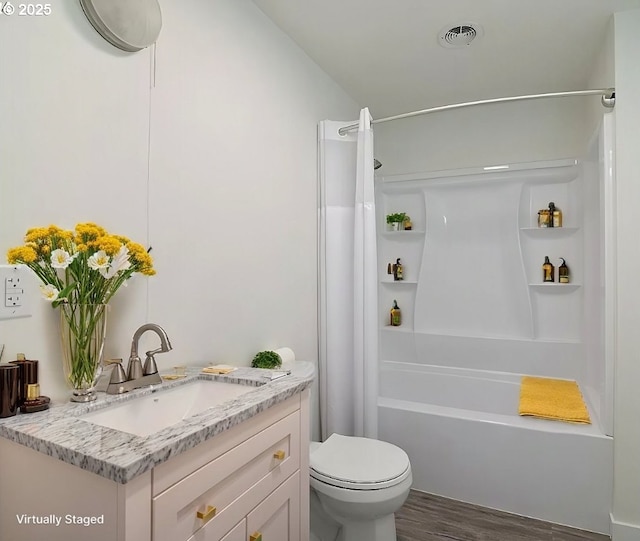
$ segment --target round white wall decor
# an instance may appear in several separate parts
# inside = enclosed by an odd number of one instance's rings
[[[89,21],[102,37],[116,47],[125,51],[134,52],[145,48],[156,42],[162,26],[162,16],[160,7],[157,0],[80,0],[81,5]]]

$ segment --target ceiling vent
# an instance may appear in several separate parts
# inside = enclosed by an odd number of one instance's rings
[[[438,41],[439,41],[440,45],[446,48],[463,48],[470,45],[475,39],[482,37],[483,33],[482,27],[474,23],[467,22],[445,27],[440,33]]]

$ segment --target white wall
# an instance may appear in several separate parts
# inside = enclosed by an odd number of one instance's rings
[[[0,91],[0,182],[0,253],[20,244],[26,228],[53,223],[70,228],[78,221],[95,221],[109,229],[151,246],[158,274],[150,279],[139,277],[114,300],[106,355],[128,358],[131,336],[138,326],[151,320],[165,327],[175,350],[157,358],[160,367],[208,362],[248,364],[257,350],[289,345],[304,359],[317,359],[316,316],[316,128],[318,120],[329,118],[356,119],[359,107],[248,0],[162,2],[164,27],[157,45],[154,88],[152,84],[153,49],[131,54],[120,52],[100,38],[87,22],[77,2],[57,3],[50,17],[38,19],[0,17],[1,82]],[[63,382],[54,311],[38,298],[34,279],[33,318],[0,322],[0,343],[6,343],[4,362],[20,351],[41,360],[42,393],[64,400],[69,394]]]
[[[147,243],[146,201],[149,107],[149,50],[134,55],[118,51],[101,38],[86,20],[78,2],[56,2],[49,17],[0,16],[0,107],[0,259],[4,263],[7,248],[21,244],[27,228],[52,224],[71,229],[78,222],[95,221],[114,233],[120,233],[142,243]],[[41,391],[54,398],[68,395],[62,375],[60,349],[56,333],[58,312],[40,298],[35,277],[31,286],[33,318],[0,321],[0,343],[6,344],[3,362],[13,359],[18,351],[40,361]],[[146,314],[146,291],[144,280],[138,280],[115,299],[107,355],[124,357],[131,333]]]
[[[611,17],[605,36],[592,66],[592,71],[586,88],[610,88],[615,87],[615,69],[614,46],[614,18]],[[588,143],[590,138],[597,129],[602,119],[603,108],[600,100],[597,97],[586,100],[587,108],[585,139],[585,143]]]
[[[582,100],[597,98],[553,99],[486,105],[430,114],[418,117],[373,125],[376,156],[384,166],[376,172],[380,175],[387,175],[425,171],[433,171],[519,162],[556,159],[576,156],[582,148],[582,130],[584,126],[584,104]]]
[[[640,199],[640,161],[638,157],[640,146],[640,100],[640,71],[637,66],[640,55],[640,37],[636,31],[640,21],[640,9],[615,15],[615,81],[617,102],[616,107],[616,174],[617,196],[617,325],[614,424],[614,493],[612,515],[614,541],[630,541],[640,538],[640,426],[638,419],[640,408],[640,394],[637,389],[640,379],[640,290],[637,283],[640,272],[640,257],[638,253],[638,203]]]
[[[324,118],[357,118],[356,105],[249,1],[191,2],[163,2],[165,25],[157,49],[156,86],[152,92],[152,114],[150,214],[151,241],[159,272],[150,283],[150,319],[165,325],[176,347],[175,354],[167,355],[162,364],[180,361],[249,363],[256,351],[288,345],[303,359],[316,359],[316,263],[317,121]]]

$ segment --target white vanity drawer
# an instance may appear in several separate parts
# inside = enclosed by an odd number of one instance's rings
[[[246,530],[246,520],[244,520],[239,524],[231,531],[219,541],[246,541],[247,537]]]
[[[198,530],[198,541],[211,541],[220,539],[236,525],[259,503],[298,469],[300,464],[300,411],[295,411],[209,462],[153,498],[152,513],[153,541],[185,541]]]
[[[228,429],[209,440],[172,458],[153,469],[153,478],[152,495],[156,496],[197,470],[276,422],[286,417],[300,408],[300,397],[297,395],[277,404],[239,424]]]

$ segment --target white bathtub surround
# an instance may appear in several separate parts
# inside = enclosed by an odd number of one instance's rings
[[[361,111],[357,135],[339,136],[338,129],[350,123],[322,121],[319,128],[320,181],[319,186],[319,276],[320,280],[319,301],[319,372],[321,427],[323,440],[333,433],[373,437],[377,435],[377,369],[378,349],[376,220],[373,178],[374,164],[371,116],[366,108]]]
[[[379,234],[380,308],[397,299],[403,310],[403,326],[392,329],[381,316],[379,437],[408,451],[414,473],[415,488],[472,503],[602,533],[609,533],[612,488],[613,448],[611,415],[613,400],[613,333],[610,325],[615,288],[611,281],[615,260],[611,244],[611,203],[614,193],[612,116],[605,114],[602,128],[593,136],[583,158],[507,165],[501,169],[484,168],[393,175],[382,179],[377,193],[380,225],[387,210],[400,206],[411,215],[416,229],[403,237],[384,232]],[[518,417],[519,384],[523,375],[576,380],[581,387],[593,425],[578,426],[556,421]],[[546,255],[557,266],[564,257],[572,272],[571,284],[543,284],[541,267]],[[564,225],[559,228],[537,228],[537,213],[552,201],[564,212]],[[407,283],[397,284],[384,279],[385,262],[397,254],[404,259]]]
[[[380,234],[379,269],[394,254],[404,255],[407,283],[399,285],[381,279],[380,308],[397,299],[403,310],[403,326],[390,330],[382,316],[381,359],[468,368],[493,370],[578,380],[605,425],[606,433],[611,434],[613,340],[604,317],[615,294],[609,284],[613,254],[607,242],[610,228],[607,203],[612,197],[613,183],[607,161],[597,157],[610,154],[613,142],[605,129],[594,136],[586,160],[573,159],[513,165],[503,171],[454,171],[385,177],[379,193],[380,221],[385,209],[401,205],[413,216],[417,229],[404,237]],[[565,257],[573,274],[571,284],[542,283],[541,265],[547,255],[557,264]],[[564,212],[565,222],[562,228],[537,228],[537,210],[546,207],[553,200]],[[606,116],[605,128],[612,117]]]
[[[516,227],[505,227],[505,224],[517,224],[520,202],[525,176],[521,174],[507,182],[442,182],[423,188],[427,234],[425,240],[416,293],[414,327],[416,331],[467,336],[512,337],[530,337],[532,330],[532,316],[525,268],[520,257],[520,230]],[[532,261],[530,281],[539,281],[536,271],[542,262]]]
[[[612,486],[613,439],[604,435],[596,419],[592,425],[580,425],[518,416],[520,375],[494,371],[462,369],[402,363],[384,362],[381,374],[381,396],[379,400],[380,438],[397,444],[407,452],[411,461],[414,478],[413,488],[458,500],[600,533],[609,533],[609,514]],[[587,403],[592,417],[592,405]]]
[[[626,523],[616,520],[612,512],[611,517],[611,537],[613,541],[637,541],[640,537],[640,529],[639,525]]]

